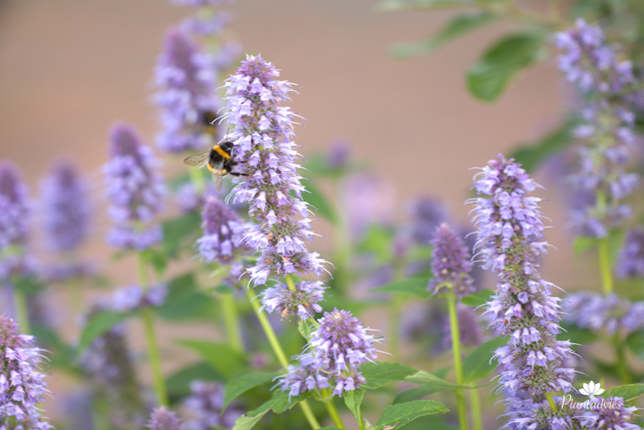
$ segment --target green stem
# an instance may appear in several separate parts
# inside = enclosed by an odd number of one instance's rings
[[[453,354],[454,358],[454,366],[456,382],[457,386],[463,386],[463,375],[461,350],[459,324],[456,306],[456,297],[450,285],[447,295],[447,298],[451,333]],[[462,388],[458,388],[455,393],[457,398],[457,404],[460,427],[461,430],[468,430],[467,412],[464,393]]]
[[[152,373],[153,383],[157,399],[158,406],[168,406],[168,400],[166,388],[161,365],[161,359],[154,326],[154,316],[151,309],[147,308],[141,313],[145,330],[145,334],[147,342],[148,352],[148,356],[150,363]],[[148,291],[149,285],[145,257],[139,253],[137,269],[139,284],[144,291]]]
[[[603,290],[605,295],[610,295],[613,291],[613,281],[611,271],[607,238],[603,238],[599,240],[599,245],[598,249],[600,264],[600,268],[602,279]]]
[[[557,408],[555,403],[554,402],[552,393],[546,392],[545,395],[548,402],[552,411],[555,412],[557,411]]]
[[[15,310],[17,321],[20,327],[20,332],[27,334],[31,334],[31,330],[28,312],[27,300],[26,296],[23,292],[18,289],[14,288],[14,302]]]
[[[246,288],[248,298],[255,313],[265,333],[273,351],[282,367],[286,368],[289,364],[288,360],[265,314],[260,311],[260,306],[258,302],[253,300],[253,292],[250,288]],[[307,401],[303,400],[299,404],[309,424],[313,430],[319,429],[320,426],[311,409]]]
[[[343,294],[347,291],[351,282],[351,274],[350,270],[352,258],[352,245],[347,216],[343,214],[341,202],[337,198],[334,205],[336,215],[336,219],[333,223],[334,231],[334,262],[336,266],[334,273],[334,286]],[[338,179],[334,177],[333,186],[335,196],[341,196],[340,183]]]
[[[483,430],[483,426],[480,397],[479,395],[479,391],[473,384],[472,387],[469,391],[470,395],[470,406],[472,422],[472,426],[474,430]]]
[[[322,401],[328,412],[330,417],[333,422],[333,425],[340,429],[345,429],[344,423],[343,423],[333,401],[333,396],[330,395],[328,387],[322,390],[322,395],[325,396]]]
[[[291,292],[296,292],[296,288],[291,274],[288,274],[284,276],[288,287]]]
[[[244,349],[239,322],[236,303],[232,292],[228,294],[222,294],[221,297],[222,312],[228,341],[232,349],[243,354]]]
[[[390,305],[389,338],[389,350],[393,357],[397,357],[400,362],[400,323],[403,304],[403,298],[396,294],[394,294]]]
[[[616,332],[613,337],[613,342],[616,353],[617,361],[617,368],[623,383],[626,384],[630,384],[633,382],[628,367],[625,353],[624,348],[624,344],[621,342],[620,337],[618,332]]]

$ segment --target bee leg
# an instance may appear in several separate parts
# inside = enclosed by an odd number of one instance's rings
[[[236,172],[231,172],[227,173],[233,176],[239,177],[240,176],[249,176],[249,174]]]

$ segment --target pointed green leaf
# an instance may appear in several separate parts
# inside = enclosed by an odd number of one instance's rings
[[[212,296],[199,290],[193,275],[189,273],[181,275],[171,280],[168,285],[168,296],[161,307],[155,309],[156,314],[165,319],[172,321],[192,320],[206,318],[213,318],[217,317],[217,303]]]
[[[347,407],[353,414],[358,423],[361,415],[360,410],[364,397],[366,390],[361,388],[357,390],[351,391],[344,393],[343,398],[345,403]]]
[[[420,42],[403,44],[398,45],[392,48],[391,52],[395,57],[402,58],[422,54],[430,53],[449,41],[463,35],[495,20],[495,16],[487,12],[460,14],[451,19],[446,26],[442,28],[439,32],[428,39]]]
[[[77,352],[79,354],[83,351],[98,337],[102,335],[119,323],[125,320],[129,315],[125,313],[117,312],[101,312],[92,316],[85,325],[80,336]]]
[[[312,211],[334,223],[338,221],[337,215],[333,207],[324,194],[313,182],[306,183],[306,189],[309,191],[302,194],[304,201],[313,206]]]
[[[495,294],[495,292],[489,289],[484,289],[482,290],[465,296],[460,300],[464,305],[472,307],[477,307],[483,305],[491,299],[489,298]]]
[[[638,383],[640,384],[629,384],[610,388],[604,397],[615,396],[624,398],[624,400],[631,400],[644,395],[644,384]]]
[[[453,391],[457,389],[457,386],[447,381],[425,371],[420,370],[415,373],[404,378],[404,381],[412,383],[421,384],[432,387],[435,391],[433,392],[446,391]]]
[[[404,295],[418,297],[424,299],[431,297],[431,292],[427,288],[428,283],[427,279],[421,278],[409,278],[369,290],[375,292],[399,294]]]
[[[228,382],[225,387],[224,402],[223,409],[225,409],[229,403],[245,392],[260,385],[272,380],[281,373],[275,372],[258,372],[256,373],[244,374]]]
[[[572,131],[577,122],[571,119],[565,122],[561,125],[535,142],[521,146],[511,154],[509,158],[513,158],[520,163],[525,170],[530,173],[534,173],[534,171],[539,165],[543,161],[550,155],[563,150],[568,144],[572,142]]]
[[[444,391],[452,391],[457,387],[451,388],[448,390],[444,387],[436,385],[421,385],[400,392],[396,395],[393,404],[405,403],[416,400],[433,393]]]
[[[243,415],[236,420],[232,430],[249,430],[253,428],[269,410],[267,410],[257,415],[251,416]]]
[[[402,427],[417,418],[428,415],[440,413],[445,413],[449,411],[442,403],[430,400],[421,400],[398,404],[387,407],[379,421],[374,425],[374,430],[382,430],[387,426],[391,426],[391,428]]]
[[[504,38],[497,42],[489,49],[485,53],[481,59],[468,70],[467,77],[467,86],[473,96],[481,101],[492,102],[498,98],[521,70],[533,64],[543,56],[544,45],[546,40],[543,35],[535,33],[519,33]]]
[[[625,341],[626,345],[640,360],[644,360],[644,330],[639,330],[628,335]]]
[[[367,363],[361,367],[363,376],[367,379],[367,383],[362,385],[364,389],[373,390],[381,387],[388,383],[392,382],[405,380],[405,378],[418,372],[418,371],[408,366],[402,365],[398,363],[390,362],[379,362],[375,363]]]
[[[234,350],[227,344],[213,342],[200,340],[184,339],[176,340],[177,343],[190,349],[197,354],[213,367],[216,371],[227,379],[231,379],[244,372],[246,363],[245,357]]]
[[[192,212],[182,216],[164,221],[162,225],[163,229],[163,250],[167,257],[172,259],[177,257],[182,247],[191,248],[192,244],[197,238],[201,228],[201,221],[200,214],[196,212]]]
[[[584,252],[594,248],[598,245],[600,239],[597,238],[580,235],[575,237],[573,245],[573,250],[576,255],[580,255]]]
[[[507,344],[507,340],[501,337],[495,337],[482,344],[477,348],[467,357],[463,363],[463,380],[465,384],[467,384],[478,381],[484,378],[496,368],[496,364],[493,362],[491,363],[493,352],[502,346]]]

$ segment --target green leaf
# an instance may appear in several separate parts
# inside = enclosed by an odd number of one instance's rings
[[[229,380],[244,372],[246,364],[245,357],[232,349],[229,345],[221,343],[200,340],[184,339],[176,340],[177,343],[190,349],[201,357],[209,364],[220,374]]]
[[[83,351],[98,337],[102,335],[119,323],[125,320],[129,315],[125,313],[117,312],[100,312],[90,317],[87,323],[86,323],[80,336],[77,352],[79,354]]]
[[[613,396],[622,397],[626,400],[631,400],[644,395],[644,384],[638,383],[640,384],[629,384],[610,388],[607,392],[606,397]]]
[[[198,362],[189,365],[179,370],[167,378],[166,382],[168,393],[174,398],[185,397],[191,393],[190,385],[195,380],[211,381],[222,380],[221,375],[214,370],[211,365],[205,362]]]
[[[361,388],[360,389],[344,393],[343,398],[346,406],[353,414],[357,422],[359,422],[361,414],[360,411],[361,405],[363,401],[366,390]]]
[[[167,220],[163,222],[163,248],[165,253],[168,258],[176,258],[182,246],[187,242],[194,242],[199,235],[201,222],[200,216],[197,212],[192,212],[173,219]]]
[[[242,375],[228,382],[225,388],[224,401],[223,410],[236,398],[245,392],[260,385],[272,380],[281,373],[278,372],[260,372],[256,373],[253,373]]]
[[[361,367],[362,373],[368,383],[362,385],[364,389],[372,390],[379,388],[391,382],[406,380],[405,378],[418,372],[418,371],[408,366],[392,362],[379,362],[377,363],[367,363]]]
[[[358,246],[358,251],[375,254],[381,264],[391,260],[393,231],[387,229],[381,226],[372,223],[369,227],[362,241]]]
[[[598,238],[589,237],[581,235],[574,238],[573,250],[576,255],[579,255],[597,246],[599,242]]]
[[[391,51],[393,55],[399,58],[403,58],[416,55],[430,53],[449,41],[463,35],[495,20],[495,16],[487,12],[480,12],[478,13],[472,13],[456,15],[439,32],[428,39],[421,42],[403,44],[393,47]]]
[[[49,364],[52,367],[61,367],[69,369],[73,368],[73,362],[76,354],[75,349],[61,338],[56,331],[47,326],[39,325],[34,325],[32,328],[32,333],[37,340],[39,346],[51,352]]]
[[[306,339],[309,339],[312,333],[312,329],[310,323],[306,320],[302,321],[301,319],[299,322],[298,320],[298,330],[302,336]]]
[[[387,426],[402,427],[408,423],[420,417],[440,413],[445,413],[449,411],[442,403],[430,400],[421,400],[398,404],[387,407],[379,421],[374,425],[374,430],[382,430]]]
[[[430,394],[443,391],[454,391],[452,390],[447,390],[441,387],[430,385],[422,385],[415,387],[411,388],[398,393],[394,400],[393,404],[405,403],[416,400]],[[456,388],[454,385],[454,389]]]
[[[338,223],[338,218],[334,209],[322,191],[312,182],[305,185],[308,192],[302,194],[304,201],[313,206],[313,210],[322,217],[334,223]]]
[[[482,101],[493,102],[499,97],[521,70],[533,64],[541,58],[546,38],[542,34],[534,33],[519,33],[504,38],[496,42],[492,47],[488,49],[480,60],[470,68],[467,74],[467,86],[473,96]]]
[[[625,340],[626,345],[640,360],[644,360],[644,330],[640,330],[629,334]]]
[[[607,238],[607,242],[609,261],[611,267],[614,266],[617,260],[619,253],[622,248],[625,237],[625,229],[612,229]]]
[[[420,370],[415,373],[404,378],[405,382],[420,384],[433,388],[434,392],[447,391],[453,391],[457,389],[457,386],[447,381],[425,371]]]
[[[253,428],[269,410],[263,412],[254,416],[243,415],[236,420],[232,430],[249,430]]]
[[[377,10],[382,11],[416,10],[421,9],[430,9],[447,8],[475,6],[482,1],[474,0],[388,0],[382,2],[377,5]]]
[[[508,158],[513,158],[520,163],[525,170],[530,173],[534,173],[534,171],[539,165],[543,161],[550,155],[560,151],[565,148],[568,144],[572,142],[572,131],[577,122],[571,119],[567,121],[554,130],[538,140],[529,144],[523,145],[513,152]]]
[[[162,318],[172,321],[192,320],[204,318],[216,318],[218,314],[217,311],[217,303],[212,295],[199,291],[193,275],[190,273],[179,276],[171,280],[168,285],[168,296],[163,305],[154,311]]]
[[[465,296],[460,300],[464,305],[472,307],[477,307],[483,305],[491,299],[489,298],[495,294],[495,292],[489,289],[484,289],[482,290]]]
[[[490,364],[493,352],[500,347],[507,344],[507,340],[501,337],[495,337],[482,344],[478,347],[467,357],[463,363],[463,380],[465,384],[467,384],[478,381],[484,378],[496,368],[496,364]]]
[[[426,299],[430,297],[431,293],[427,288],[428,283],[427,279],[421,278],[411,278],[398,281],[379,287],[369,290],[373,292],[390,293],[418,297],[422,299]]]
[[[33,295],[39,292],[44,290],[45,286],[37,277],[33,276],[18,276],[13,283],[14,288],[19,291],[27,295]]]

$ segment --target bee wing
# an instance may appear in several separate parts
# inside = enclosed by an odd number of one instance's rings
[[[207,164],[209,157],[209,152],[204,152],[204,153],[193,155],[188,157],[183,160],[186,165],[195,167],[202,168]]]
[[[215,184],[217,188],[218,192],[221,192],[221,187],[223,180],[223,175],[215,173],[212,173],[212,179]]]

